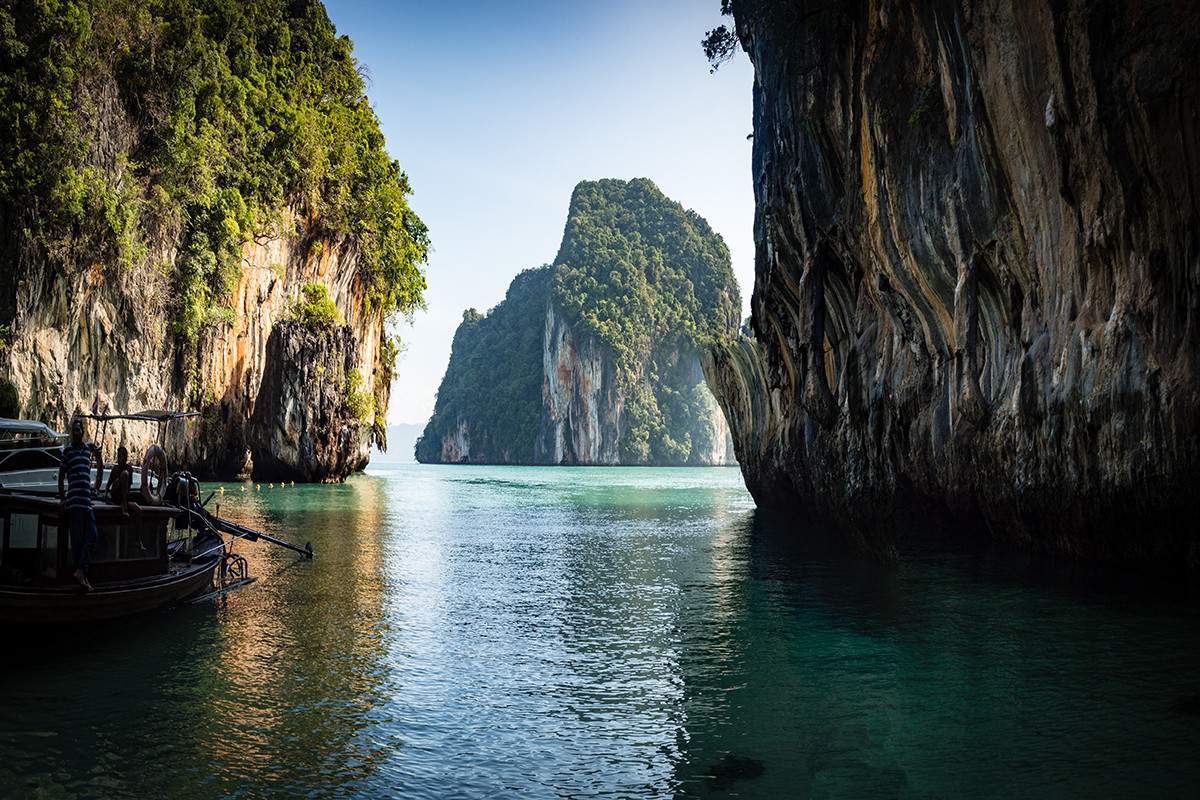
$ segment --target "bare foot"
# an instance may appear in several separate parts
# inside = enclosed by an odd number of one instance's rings
[[[93,588],[86,576],[81,570],[77,569],[72,576],[85,592],[89,592],[93,590]]]

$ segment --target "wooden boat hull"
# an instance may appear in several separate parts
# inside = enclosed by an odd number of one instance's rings
[[[0,623],[17,625],[32,624],[58,624],[96,621],[126,616],[176,605],[211,588],[218,559],[213,558],[194,564],[178,563],[174,572],[133,581],[123,581],[110,584],[96,583],[93,591],[85,593],[78,587],[0,587]]]
[[[175,522],[184,512],[177,506],[146,507],[136,514],[124,515],[119,507],[100,504],[93,507],[98,530],[89,575],[94,591],[86,592],[72,579],[74,568],[67,524],[57,499],[0,492],[0,625],[46,625],[91,622],[136,614],[175,605],[212,589],[214,572],[222,557],[220,537],[215,531],[198,534],[190,530],[175,530]],[[190,561],[178,550],[190,543],[200,557]],[[183,536],[168,540],[169,531]]]

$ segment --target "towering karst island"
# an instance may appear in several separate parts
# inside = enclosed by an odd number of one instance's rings
[[[1125,561],[1200,565],[1200,259],[1200,15],[1191,3],[954,0],[807,4],[769,0],[733,0],[736,34],[754,66],[754,145],[756,268],[750,338],[719,349],[707,368],[730,424],[747,484],[761,506],[804,509],[837,520],[847,534],[877,551],[892,548],[890,521],[907,508],[982,515],[995,537],[1041,551]]]
[[[580,182],[574,190],[561,247],[553,264],[523,272],[513,280],[505,300],[484,316],[469,308],[455,336],[450,361],[439,391],[434,413],[415,449],[422,462],[541,464],[722,464],[732,461],[723,417],[705,383],[700,358],[705,349],[731,340],[740,319],[740,297],[725,244],[700,216],[665,197],[650,180]]]
[[[427,229],[407,205],[408,179],[387,153],[348,38],[338,35],[318,0],[97,0],[83,4],[15,0],[0,7],[0,373],[10,412],[62,425],[75,410],[195,409],[201,417],[169,427],[166,443],[172,465],[187,465],[202,475],[232,476],[250,467],[261,477],[331,481],[365,465],[372,440],[382,440],[395,347],[385,333],[384,320],[422,305]],[[158,431],[115,423],[103,429],[108,458],[118,442],[142,448]]]

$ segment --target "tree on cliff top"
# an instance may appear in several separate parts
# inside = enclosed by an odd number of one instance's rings
[[[710,72],[716,72],[722,64],[733,58],[739,45],[735,27],[730,27],[723,24],[708,31],[701,43],[706,57],[710,64]],[[733,0],[721,0],[721,15],[732,16],[733,12]]]
[[[101,263],[143,267],[152,243],[178,246],[172,278],[175,331],[188,340],[223,314],[223,301],[238,279],[240,244],[281,224],[289,207],[299,209],[330,230],[352,233],[359,249],[365,302],[387,314],[422,307],[425,279],[421,269],[430,247],[426,227],[407,205],[408,178],[388,155],[348,37],[339,37],[318,0],[14,0],[0,7],[0,205],[12,219],[27,220],[34,243],[58,265]]]
[[[730,336],[739,322],[741,301],[726,245],[702,217],[665,197],[652,181],[643,178],[629,181],[609,180],[579,182],[574,191],[562,243],[555,261],[551,298],[581,335],[592,336],[614,353],[621,389],[631,384],[654,345],[682,344],[697,349]]]

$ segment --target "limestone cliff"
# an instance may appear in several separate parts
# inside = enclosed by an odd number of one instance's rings
[[[553,304],[546,301],[540,362],[538,366],[540,391],[514,396],[487,389],[485,377],[482,384],[472,383],[470,392],[478,399],[474,405],[441,401],[415,450],[419,461],[440,463],[504,463],[560,465],[611,465],[647,463],[622,459],[621,444],[630,427],[625,412],[627,394],[616,385],[616,368],[612,354],[590,338],[577,337],[571,326]],[[655,362],[671,373],[664,393],[680,398],[675,407],[689,411],[671,420],[670,437],[688,441],[688,451],[676,461],[654,460],[650,463],[705,465],[735,465],[733,444],[723,413],[707,387],[701,361],[704,353],[694,348],[657,353]],[[453,354],[442,389],[455,380],[462,367]],[[521,423],[531,408],[540,422],[534,431]],[[514,426],[523,433],[514,444],[501,426]]]
[[[337,480],[365,463],[372,439],[382,442],[395,344],[385,337],[385,320],[422,304],[428,231],[407,205],[408,179],[387,155],[348,36],[339,37],[320,0],[180,0],[168,4],[139,0],[110,4],[54,4],[17,0],[0,6],[0,249],[0,388],[19,414],[64,428],[75,411],[126,412],[157,408],[200,411],[200,417],[159,430],[113,422],[93,431],[109,457],[121,442],[136,456],[164,433],[170,464],[208,476],[230,477],[246,471],[301,480]]]
[[[560,252],[553,265],[525,271],[514,280],[504,301],[485,315],[468,309],[456,335],[433,415],[416,449],[420,461],[543,464],[726,464],[732,460],[731,446],[722,415],[706,385],[699,358],[705,342],[726,339],[738,321],[738,292],[723,242],[698,215],[665,198],[649,180],[581,182],[574,192]]]
[[[756,280],[752,303],[753,338],[720,348],[707,370],[731,424],[747,484],[761,505],[799,508],[830,516],[870,549],[891,551],[890,521],[916,505],[985,517],[995,537],[1040,551],[1128,561],[1200,561],[1196,519],[1200,494],[1200,236],[1200,139],[1197,135],[1200,16],[1190,3],[958,0],[912,3],[860,0],[813,6],[767,0],[733,2],[737,33],[754,66],[754,149]]]
[[[365,384],[358,390],[378,399],[374,405],[386,410],[390,377],[382,361],[383,315],[364,310],[352,243],[345,237],[312,238],[302,235],[265,237],[243,246],[243,268],[230,302],[232,322],[218,322],[192,347],[171,335],[164,297],[169,291],[156,267],[124,269],[97,264],[73,277],[34,257],[23,260],[12,342],[4,365],[21,401],[21,416],[45,420],[64,429],[72,412],[93,408],[115,412],[157,408],[201,410],[202,417],[168,426],[165,444],[171,466],[189,467],[201,475],[230,477],[261,466],[261,474],[300,480],[338,479],[367,463],[375,411],[365,421],[346,411],[347,370],[357,370]],[[299,344],[304,335],[287,321],[289,308],[304,284],[323,284],[346,319],[330,347],[312,349]],[[108,455],[121,443],[140,454],[161,432],[142,423],[113,422],[94,432]]]
[[[539,463],[568,464],[620,464],[618,445],[621,433],[621,421],[625,398],[617,392],[614,383],[615,372],[611,354],[599,349],[593,339],[577,340],[569,324],[551,304],[547,304],[543,356],[543,395],[541,431],[535,445],[535,458]]]
[[[365,466],[370,458],[366,451],[368,426],[345,413],[346,375],[361,368],[358,356],[358,341],[348,325],[325,331],[316,330],[296,322],[284,322],[275,326],[268,342],[266,363],[277,366],[264,376],[247,434],[256,474],[266,479],[287,480],[323,480],[342,477]]]
[[[551,303],[547,305],[543,359],[543,396],[541,429],[535,445],[536,463],[614,465],[630,462],[622,460],[621,441],[628,434],[629,422],[625,415],[627,396],[615,383],[616,367],[611,353],[598,346],[594,340],[577,338],[570,325]],[[678,461],[661,463],[704,465],[731,465],[736,463],[724,416],[707,387],[701,364],[701,352],[692,347],[655,353],[654,363],[672,374],[665,391],[688,398],[688,413],[673,423],[670,435],[689,442],[689,452]]]

